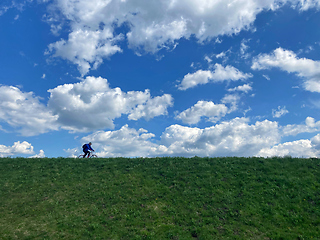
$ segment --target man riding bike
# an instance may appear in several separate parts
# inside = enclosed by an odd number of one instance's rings
[[[88,158],[89,158],[91,153],[90,151],[94,151],[91,146],[93,144],[90,142],[87,144],[85,144],[81,147],[83,148],[83,152],[85,153],[83,157],[84,159],[88,154]]]

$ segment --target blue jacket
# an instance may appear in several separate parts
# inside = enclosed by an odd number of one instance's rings
[[[84,144],[83,147],[83,151],[86,152],[89,150],[94,151],[90,145],[88,144]]]

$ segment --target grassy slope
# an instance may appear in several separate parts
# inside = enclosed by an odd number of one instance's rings
[[[129,159],[125,158],[105,159],[43,159],[5,158],[0,160],[0,239],[180,239],[320,239],[320,161],[316,159],[272,158],[268,159],[258,158],[175,158]]]

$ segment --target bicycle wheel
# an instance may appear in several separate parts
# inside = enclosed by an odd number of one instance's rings
[[[81,154],[77,157],[79,158],[83,158],[84,156],[84,154]]]
[[[97,158],[98,156],[94,154],[93,154],[89,157],[92,158]]]

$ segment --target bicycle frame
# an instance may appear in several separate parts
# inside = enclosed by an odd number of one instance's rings
[[[98,157],[95,153],[94,155],[92,151],[91,150],[90,155],[88,154],[85,158],[97,158]],[[77,157],[80,158],[84,158],[84,156],[86,154],[81,154]]]

